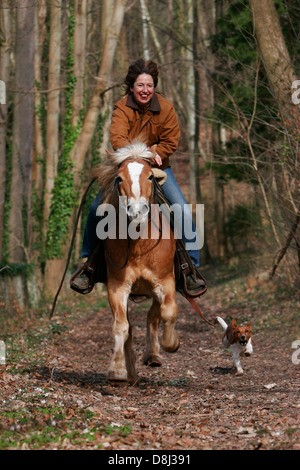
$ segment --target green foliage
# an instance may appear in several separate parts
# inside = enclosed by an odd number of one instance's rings
[[[215,90],[215,104],[213,119],[228,129],[227,136],[226,149],[214,148],[214,160],[211,166],[218,178],[227,181],[233,178],[238,181],[245,180],[252,184],[257,184],[257,176],[253,170],[253,164],[245,134],[245,130],[252,117],[253,108],[256,101],[255,114],[251,130],[251,143],[254,153],[259,156],[259,171],[266,168],[266,163],[269,164],[270,154],[267,150],[270,142],[274,143],[282,138],[277,130],[280,125],[278,121],[278,110],[276,101],[272,95],[263,65],[260,62],[257,46],[253,32],[253,22],[248,2],[240,0],[231,3],[225,14],[217,20],[217,33],[210,38],[210,47],[216,59],[216,69],[213,77],[216,83]],[[287,10],[285,2],[279,0],[275,2],[281,18]],[[257,66],[258,68],[258,82],[256,87],[256,80]],[[236,128],[239,132],[234,132]]]
[[[35,238],[35,251],[40,254],[40,258],[42,258],[43,248],[44,244],[43,225],[44,201],[44,195],[45,191],[44,189],[46,166],[45,155],[41,155],[36,152],[35,159],[36,165],[41,165],[42,178],[43,184],[39,194],[38,188],[33,185],[31,195],[31,215],[32,233],[37,234]],[[35,108],[35,114],[38,118],[41,128],[41,133],[44,149],[46,146],[46,125],[47,121],[46,114],[46,105],[47,103],[45,94],[39,94],[40,103]],[[35,80],[35,85],[38,91],[41,89],[41,84]]]
[[[257,225],[258,219],[256,212],[255,207],[250,207],[244,204],[238,204],[229,212],[227,222],[227,234],[230,236],[242,236],[251,230]]]
[[[251,13],[245,2],[239,1],[230,6],[226,14],[218,20],[217,25],[218,32],[211,37],[211,47],[213,52],[218,59],[218,66],[214,78],[220,83],[222,92],[219,89],[216,105],[215,112],[219,120],[230,125],[235,125],[239,118],[239,114],[243,113],[248,118],[250,118],[256,93],[258,94],[257,107],[257,114],[262,121],[276,115],[275,104],[272,104],[272,98],[267,86],[263,68],[261,67],[259,73],[259,80],[260,86],[255,91],[255,77],[258,57],[256,45],[253,34],[253,27]]]
[[[1,265],[0,266],[0,276],[5,277],[14,277],[20,275],[21,275],[26,278],[31,276],[34,271],[34,264],[32,263],[9,263]]]
[[[66,62],[67,75],[66,73],[67,88],[65,92],[65,111],[64,122],[62,130],[63,138],[63,146],[58,168],[58,172],[52,193],[51,208],[48,224],[45,255],[47,259],[51,259],[62,256],[62,247],[66,241],[68,233],[69,219],[72,213],[72,209],[76,203],[76,194],[74,194],[74,187],[73,164],[70,154],[79,135],[81,130],[83,118],[82,113],[75,128],[72,124],[72,97],[76,83],[76,78],[73,72],[74,61],[73,54],[73,39],[75,23],[75,19],[72,8],[70,9],[69,24],[68,47],[68,52]]]
[[[250,239],[251,235],[254,239],[258,238],[260,231],[260,221],[257,207],[244,204],[237,204],[228,212],[225,228],[228,239],[232,243],[233,250],[236,254],[239,252],[250,248]]]
[[[11,141],[9,146],[7,146],[6,157],[6,169],[5,192],[4,212],[3,223],[3,229],[2,252],[2,260],[3,264],[7,264],[9,260],[9,238],[10,234],[9,225],[9,215],[11,207],[10,197],[10,193],[12,173],[12,151],[13,147]]]
[[[96,130],[93,136],[91,144],[91,167],[95,166],[101,162],[101,156],[99,152],[99,147],[103,140],[103,128],[106,118],[106,114],[103,115],[100,113],[97,120]],[[94,185],[91,189],[87,195],[85,203],[83,207],[82,213],[81,224],[81,237],[83,237],[85,226],[85,224],[89,209],[99,190],[98,186]]]
[[[222,88],[217,90],[216,110],[216,116],[220,121],[234,126],[239,120],[238,114],[242,113],[249,121],[252,112],[255,94],[257,95],[256,119],[254,123],[254,130],[258,136],[262,135],[266,138],[274,138],[274,130],[267,124],[272,124],[276,129],[277,125],[277,104],[270,90],[264,68],[260,63],[257,91],[255,87],[255,77],[259,56],[253,30],[253,25],[251,13],[248,3],[243,0],[238,0],[231,5],[223,16],[217,20],[217,33],[210,38],[211,49],[216,58],[217,69],[214,78]],[[292,54],[295,50],[295,43],[299,45],[299,38],[289,32],[291,28],[291,16],[292,6],[289,10],[286,2],[282,0],[274,0],[281,23],[287,46]]]
[[[238,1],[231,5],[226,14],[218,19],[217,24],[217,33],[211,37],[211,47],[213,52],[218,55],[224,64],[231,67],[235,67],[240,70],[243,64],[252,63],[256,57],[256,53],[254,39],[252,33],[253,28],[250,10],[243,1]]]

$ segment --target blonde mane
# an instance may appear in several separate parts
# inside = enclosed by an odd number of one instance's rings
[[[143,159],[149,162],[153,158],[153,154],[149,149],[145,143],[139,142],[134,142],[113,152],[107,151],[107,157],[105,162],[94,168],[93,173],[93,177],[97,178],[99,184],[103,193],[104,198],[104,202],[112,204],[117,208],[118,202],[117,192],[115,186],[115,180],[120,164],[129,159]]]

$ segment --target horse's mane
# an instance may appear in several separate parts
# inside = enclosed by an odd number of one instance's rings
[[[139,142],[134,142],[113,152],[107,152],[106,162],[105,161],[93,169],[93,175],[97,180],[103,193],[105,203],[109,203],[117,207],[118,203],[118,197],[115,185],[115,180],[120,164],[129,159],[142,159],[149,161],[153,158],[153,154],[149,149],[145,143]]]

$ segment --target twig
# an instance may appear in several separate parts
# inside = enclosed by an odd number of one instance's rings
[[[271,271],[270,274],[270,279],[274,276],[275,272],[281,261],[285,255],[288,248],[293,238],[295,238],[297,246],[298,251],[298,253],[300,249],[300,245],[296,237],[296,233],[297,229],[300,219],[300,205],[299,207],[296,215],[296,219],[292,226],[292,227],[287,237],[285,245],[282,247],[278,254]]]
[[[1,269],[0,267],[0,272],[3,270],[7,269],[11,269],[11,267],[7,265],[5,267],[4,265]]]

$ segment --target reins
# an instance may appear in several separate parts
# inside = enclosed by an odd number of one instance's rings
[[[106,244],[106,239],[104,242],[104,247],[107,258],[109,262],[113,267],[114,269],[118,270],[122,270],[127,264],[129,259],[130,251],[130,239],[128,236],[127,241],[127,253],[125,261],[122,266],[117,266],[112,260],[109,254]]]
[[[91,187],[96,180],[96,178],[94,178],[89,184],[86,189],[83,195],[80,205],[78,209],[74,228],[70,245],[67,259],[65,268],[59,287],[55,296],[49,316],[50,320],[52,318],[56,305],[58,297],[62,287],[68,268],[71,257],[72,251],[74,244],[79,220],[85,200],[88,193]]]
[[[107,248],[106,243],[106,241],[104,241],[104,247],[107,258],[112,267],[117,270],[122,270],[127,264],[129,259],[130,253],[130,238],[128,235],[127,242],[127,253],[125,261],[121,266],[117,266],[112,260]],[[155,183],[157,184],[155,179],[153,175],[152,186],[152,190],[151,195],[149,201],[149,206],[151,211],[151,203],[153,199],[154,195],[155,187]],[[119,197],[121,194],[120,195],[119,185],[118,176],[117,176],[114,183],[114,189],[116,186]],[[149,214],[150,216],[150,211]]]

